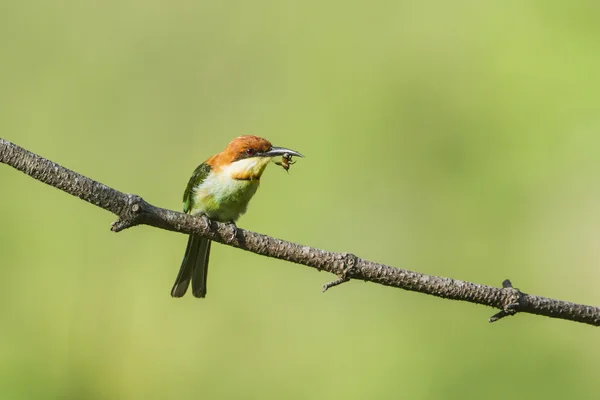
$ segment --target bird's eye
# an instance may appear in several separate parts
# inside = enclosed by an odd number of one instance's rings
[[[256,151],[252,148],[248,148],[247,150],[246,148],[246,154],[250,156],[254,154],[255,152]]]

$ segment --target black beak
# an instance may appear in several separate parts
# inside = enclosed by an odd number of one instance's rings
[[[266,157],[272,157],[283,156],[286,154],[291,155],[289,156],[294,156],[303,158],[304,156],[301,154],[295,151],[286,148],[278,147],[271,147],[269,150],[261,154],[261,156]]]

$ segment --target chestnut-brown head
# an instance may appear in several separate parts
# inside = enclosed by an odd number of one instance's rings
[[[239,163],[244,160],[254,159],[257,161],[261,160],[260,164],[266,165],[271,158],[281,156],[285,154],[291,155],[299,157],[303,157],[303,155],[295,151],[285,148],[275,147],[266,139],[257,136],[249,135],[236,137],[230,142],[224,151],[212,157],[206,161],[213,169],[218,170],[235,163]],[[250,163],[244,162],[239,165],[253,165],[256,163]]]
[[[229,156],[232,162],[247,158],[259,156],[269,151],[272,147],[271,143],[267,140],[257,136],[247,135],[245,136],[241,136],[234,139],[229,143],[225,151]]]

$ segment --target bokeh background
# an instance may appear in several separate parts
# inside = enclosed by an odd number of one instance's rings
[[[180,210],[183,190],[195,166],[240,134],[257,134],[306,154],[288,173],[270,166],[240,227],[331,251],[349,251],[368,259],[421,272],[499,286],[505,277],[526,292],[587,304],[600,305],[600,172],[600,6],[597,1],[419,2],[395,1],[93,1],[5,1],[0,7],[0,136],[119,190],[139,194],[155,205]],[[0,398],[120,399],[251,398],[261,399],[404,398],[416,399],[598,398],[598,330],[576,323],[521,314],[489,325],[492,309],[353,281],[322,295],[320,286],[333,276],[219,245],[213,246],[207,299],[173,299],[168,295],[186,246],[186,236],[146,227],[110,233],[111,214],[0,165]]]

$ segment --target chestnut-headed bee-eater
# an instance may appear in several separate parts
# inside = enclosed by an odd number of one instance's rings
[[[190,179],[183,197],[183,212],[193,215],[203,215],[212,220],[231,223],[235,234],[236,230],[235,222],[246,210],[250,200],[257,191],[262,173],[271,159],[278,156],[289,158],[293,156],[304,157],[299,153],[289,149],[272,146],[268,140],[255,136],[241,136],[232,140],[224,151],[211,157],[197,167]],[[172,297],[182,297],[186,292],[191,280],[193,296],[200,298],[205,297],[207,292],[207,275],[211,240],[192,233],[189,237],[184,258],[171,293]]]

